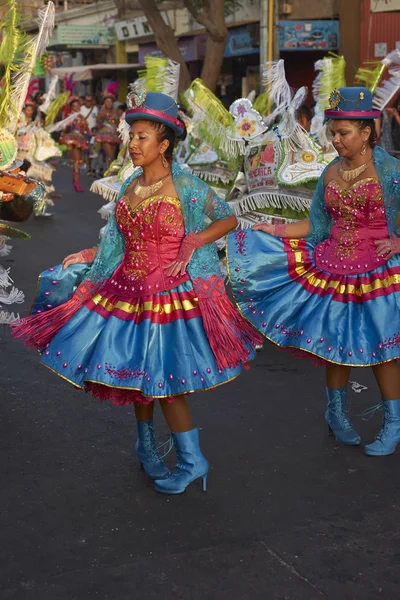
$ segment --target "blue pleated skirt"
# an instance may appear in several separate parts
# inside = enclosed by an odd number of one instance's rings
[[[228,270],[236,303],[243,315],[267,338],[279,346],[312,358],[318,362],[363,367],[379,364],[400,358],[400,256],[395,256],[384,265],[366,273],[355,275],[337,275],[323,271],[314,264],[314,247],[305,240],[283,240],[259,231],[246,230],[228,236]]]

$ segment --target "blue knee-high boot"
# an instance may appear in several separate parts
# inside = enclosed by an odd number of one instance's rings
[[[137,420],[138,439],[135,445],[136,454],[141,465],[144,470],[149,477],[154,480],[159,480],[167,478],[171,475],[171,473],[164,463],[160,456],[155,440],[153,421],[141,421]]]
[[[347,394],[347,387],[334,389],[332,388],[326,388],[327,392],[328,404],[327,410],[325,414],[325,419],[328,424],[330,432],[335,436],[336,440],[345,445],[359,445],[361,441],[360,437],[354,429],[348,417]]]
[[[374,442],[364,447],[364,450],[367,455],[374,456],[382,456],[394,454],[397,444],[400,444],[400,400],[387,400],[383,398],[383,422],[381,431],[378,434]]]
[[[181,433],[172,433],[173,438],[177,454],[177,464],[175,469],[172,473],[169,478],[155,481],[155,490],[162,493],[171,494],[180,494],[184,492],[187,486],[195,480],[201,478],[203,483],[203,491],[206,491],[206,483],[209,467],[208,463],[201,452],[199,442],[199,429],[194,429],[190,431]]]

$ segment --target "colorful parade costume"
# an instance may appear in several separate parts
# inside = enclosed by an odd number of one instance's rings
[[[117,129],[118,127],[118,119],[115,111],[108,113],[102,110],[99,114],[98,119],[98,132],[96,135],[96,142],[102,143],[106,143],[119,144],[120,141]]]
[[[243,231],[229,236],[229,273],[236,300],[244,316],[266,337],[283,348],[289,348],[326,363],[364,367],[379,364],[400,358],[400,333],[398,323],[400,304],[400,255],[395,255],[387,261],[376,254],[375,241],[390,238],[396,231],[396,219],[400,210],[400,175],[397,161],[380,148],[374,148],[373,158],[378,178],[365,178],[357,181],[346,190],[334,179],[325,183],[325,171],[320,179],[314,196],[310,213],[311,232],[307,238],[298,240],[277,238],[259,231]],[[330,110],[330,118],[360,118],[356,110],[351,117],[352,112]],[[369,92],[363,89],[365,97]]]
[[[38,293],[31,316],[15,328],[15,335],[42,350],[42,363],[78,387],[91,391],[95,396],[121,404],[132,402],[146,402],[210,388],[228,382],[237,376],[246,362],[254,356],[254,346],[258,338],[232,305],[226,295],[215,247],[212,243],[196,251],[183,278],[166,278],[161,267],[177,255],[183,235],[203,230],[205,217],[213,220],[227,218],[232,214],[229,206],[218,198],[205,183],[173,165],[173,178],[180,199],[160,196],[147,199],[133,212],[123,195],[124,191],[140,172],[130,177],[124,185],[115,215],[111,216],[93,265],[77,265],[64,270],[59,266],[42,274]]]
[[[79,148],[83,150],[88,150],[89,146],[89,141],[88,136],[90,132],[87,121],[80,113],[76,113],[76,118],[71,122],[69,124],[65,133],[63,132],[60,137],[60,144],[66,145],[68,149],[75,147]]]
[[[115,109],[109,110],[102,108],[97,117],[97,125],[98,131],[96,135],[96,142],[103,143],[120,144],[120,139],[118,131],[119,120]],[[114,82],[108,85],[105,91],[104,100],[111,98],[113,102],[115,102],[117,93],[118,84]]]

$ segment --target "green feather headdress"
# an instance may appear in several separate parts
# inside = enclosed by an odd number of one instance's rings
[[[45,121],[45,126],[47,127],[53,124],[57,116],[67,103],[69,97],[71,93],[70,91],[66,91],[61,93],[55,98],[51,101],[48,109],[47,110]]]
[[[193,135],[209,143],[215,148],[222,152],[226,157],[236,157],[244,151],[244,143],[231,140],[228,136],[229,131],[234,129],[234,118],[229,112],[218,98],[210,91],[200,79],[195,79],[187,90],[183,95],[183,103],[188,113],[192,120],[193,130]]]
[[[374,94],[382,78],[387,67],[387,65],[380,61],[366,61],[358,70],[355,76],[355,81],[360,84],[369,89]]]
[[[322,112],[329,107],[329,98],[333,90],[339,88],[346,87],[345,71],[346,67],[346,62],[343,56],[341,56],[331,53],[325,58],[320,60],[315,63],[315,70],[319,72],[313,83],[312,89],[314,99],[317,104],[317,111]]]
[[[178,95],[180,68],[179,64],[169,59],[156,57],[145,56],[145,69],[138,71],[138,79],[129,88],[136,93],[144,89],[148,92],[157,92],[166,94],[177,100]]]
[[[0,128],[4,128],[9,123],[10,115],[17,116],[16,107],[12,105],[11,99],[12,93],[12,80],[21,72],[22,68],[20,57],[26,43],[26,37],[22,32],[19,26],[21,17],[15,0],[0,1],[0,8],[6,10],[3,20],[0,24],[0,26],[4,33],[0,48],[1,89],[0,98]]]

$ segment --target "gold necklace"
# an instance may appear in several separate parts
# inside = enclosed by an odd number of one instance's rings
[[[358,167],[354,169],[347,170],[343,169],[342,164],[344,161],[342,160],[338,168],[338,172],[340,177],[346,182],[350,182],[357,178],[358,176],[366,170],[368,165],[372,159],[372,156],[367,162]]]
[[[169,173],[157,182],[153,184],[146,186],[141,185],[138,178],[137,183],[134,189],[134,193],[143,200],[152,196],[163,186],[164,180],[168,177],[170,173]]]

